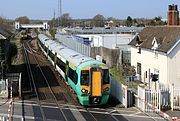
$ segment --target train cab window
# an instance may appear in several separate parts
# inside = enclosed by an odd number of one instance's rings
[[[78,76],[75,70],[74,70],[69,67],[68,70],[69,68],[68,72],[68,76],[76,85],[78,81]]]
[[[89,70],[84,70],[82,71],[81,72],[81,85],[89,85]]]
[[[76,85],[78,81],[78,76],[75,70],[74,73],[74,79],[73,80]]]
[[[68,74],[69,77],[73,82],[74,74],[75,71],[69,67]]]
[[[103,84],[109,84],[109,79],[110,81],[109,74],[109,70],[108,69],[104,69],[103,72]]]

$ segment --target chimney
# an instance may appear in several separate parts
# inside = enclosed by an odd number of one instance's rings
[[[168,20],[168,25],[179,25],[179,15],[178,6],[173,4],[171,5],[169,5],[168,10],[167,16]]]

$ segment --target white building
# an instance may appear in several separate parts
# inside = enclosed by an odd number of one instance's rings
[[[142,30],[139,35],[132,40],[129,44],[130,46],[131,44],[131,65],[136,67],[137,76],[141,81],[145,83],[152,89],[157,87],[157,84],[163,85],[167,87],[168,86],[174,85],[175,88],[180,86],[180,34],[180,27],[171,27],[165,26],[167,27],[147,27]]]
[[[91,46],[94,47],[99,47],[101,46],[112,49],[120,48],[121,50],[130,51],[128,43],[133,39],[135,39],[133,38],[137,35],[129,34],[80,34],[82,35],[77,35],[77,36],[89,38],[89,39],[91,42]]]

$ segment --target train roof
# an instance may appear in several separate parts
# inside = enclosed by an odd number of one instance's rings
[[[51,51],[57,52],[57,54],[64,58],[66,60],[67,60],[73,64],[74,64],[75,67],[79,66],[80,64],[86,61],[93,60],[94,60],[93,58],[83,55],[73,50],[68,48],[65,46],[54,40],[48,40],[44,43],[47,45],[53,50]]]
[[[39,34],[38,37],[41,42],[48,40],[49,38],[43,34]]]

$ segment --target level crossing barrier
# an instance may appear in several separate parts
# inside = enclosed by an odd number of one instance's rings
[[[177,119],[177,117],[172,117],[165,113],[159,110],[157,106],[153,105],[146,100],[142,98],[135,94],[133,95],[135,96],[138,103],[141,104],[143,104],[140,106],[145,105],[143,106],[148,106],[150,108],[155,112],[161,116],[165,119],[171,121],[180,121],[180,119]]]

